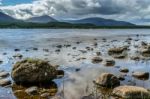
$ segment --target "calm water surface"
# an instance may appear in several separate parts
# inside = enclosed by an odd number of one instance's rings
[[[10,72],[12,68],[13,63],[17,61],[16,59],[11,59],[14,54],[20,53],[25,57],[29,57],[45,59],[49,60],[53,64],[58,64],[60,65],[59,69],[63,69],[65,71],[65,75],[62,79],[58,79],[54,80],[58,87],[58,91],[55,96],[62,94],[62,90],[65,99],[81,99],[81,97],[91,94],[95,89],[93,82],[93,80],[97,78],[101,73],[107,72],[115,74],[116,76],[120,75],[119,68],[115,67],[125,68],[129,68],[130,72],[127,75],[125,81],[120,82],[123,85],[134,85],[141,86],[146,88],[150,88],[150,79],[144,81],[136,79],[132,77],[132,72],[139,71],[150,72],[149,58],[146,60],[136,61],[130,60],[130,57],[135,55],[138,49],[134,47],[140,45],[141,41],[145,41],[150,43],[150,30],[146,29],[109,29],[111,30],[105,29],[75,29],[0,29],[0,59],[4,61],[0,66],[0,70],[4,70]],[[104,67],[103,63],[99,64],[95,64],[91,63],[91,58],[95,56],[95,52],[99,51],[103,53],[101,57],[105,60],[106,59],[113,59],[112,57],[107,54],[107,50],[112,47],[117,46],[122,46],[128,44],[124,41],[129,37],[134,38],[130,45],[130,52],[129,50],[127,58],[119,60],[120,59],[114,59],[116,63],[114,67]],[[0,96],[4,99],[21,99],[23,98],[16,97],[13,93],[12,88],[4,88],[0,87]],[[53,47],[58,44],[71,44],[72,46],[68,48],[62,48],[60,53],[56,53],[55,51],[57,48]],[[85,50],[85,47],[93,47],[94,49],[93,51],[89,51],[84,54],[78,50]],[[98,45],[95,49],[93,46],[94,41],[98,43]],[[33,47],[37,47],[40,50],[36,51],[31,50]],[[17,52],[14,51],[15,47],[21,49],[21,51]],[[77,61],[80,57],[84,57],[87,59]],[[102,42],[102,38],[106,38],[108,42]],[[44,52],[43,49],[49,49],[49,52]],[[77,47],[77,49],[73,51],[72,47]],[[81,41],[81,44],[76,44],[77,41]],[[4,51],[8,55],[3,55]],[[76,69],[81,69],[77,73]],[[116,39],[118,41],[111,42]],[[30,51],[26,52],[27,48]],[[139,34],[139,36],[135,35]],[[97,39],[96,41],[93,39]],[[135,40],[138,39],[138,41]]]

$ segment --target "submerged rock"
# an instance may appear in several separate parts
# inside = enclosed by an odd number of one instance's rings
[[[84,96],[80,99],[97,99],[99,98],[95,98],[94,95],[91,94],[87,96]]]
[[[9,73],[4,71],[0,72],[0,77],[4,78],[2,77],[8,77],[9,75]]]
[[[14,49],[14,51],[20,51],[20,49],[16,49],[18,48]]]
[[[113,91],[113,96],[117,97],[115,99],[117,98],[118,99],[118,98],[121,99],[119,98],[123,99],[121,98],[126,99],[150,99],[150,95],[147,89],[141,88],[143,87],[131,86],[118,86],[120,87],[116,87]]]
[[[125,76],[123,75],[119,75],[118,78],[120,81],[124,81],[125,80]]]
[[[115,61],[114,60],[106,59],[104,63],[105,66],[114,66],[115,65]]]
[[[44,93],[40,95],[42,98],[48,98],[50,95],[50,93],[46,92],[48,93]]]
[[[117,59],[122,59],[126,58],[127,54],[121,54],[117,55],[117,54],[112,56]]]
[[[95,57],[93,58],[92,59],[92,63],[99,63],[103,61],[103,59],[99,57]]]
[[[38,94],[38,87],[37,86],[33,86],[31,87],[26,89],[25,92],[29,95],[33,95]]]
[[[11,84],[11,81],[8,79],[0,79],[0,86],[6,86]]]
[[[99,56],[101,55],[101,52],[96,52],[96,55]]]
[[[119,86],[120,84],[120,82],[118,78],[112,74],[108,73],[104,73],[100,75],[101,76],[97,78],[94,82],[96,85],[109,88],[113,88]]]
[[[133,72],[132,76],[133,74],[133,77],[143,80],[145,80],[149,79],[149,72]]]
[[[123,53],[123,51],[127,50],[127,47],[119,47],[117,48],[110,48],[108,51],[109,56],[110,55],[115,54],[119,54]]]
[[[21,54],[16,54],[12,56],[15,58],[22,58],[24,56]]]
[[[119,72],[128,73],[129,71],[129,69],[125,68],[123,68],[119,70],[121,71]]]
[[[2,62],[4,61],[0,60],[0,64],[4,63]]]
[[[49,82],[51,83],[44,83],[38,84],[33,86],[29,84],[23,85],[25,86],[15,84],[15,82],[12,86],[12,90],[14,95],[17,99],[50,99],[48,98],[52,99],[50,97],[55,96],[58,90],[57,84],[53,82]],[[49,97],[46,97],[47,96],[46,93],[49,93]]]
[[[131,56],[130,59],[132,60],[139,61],[141,58],[138,56]]]
[[[23,60],[16,63],[13,67],[11,74],[13,80],[17,83],[37,83],[48,82],[54,79],[55,77],[56,79],[57,74],[57,70],[54,68],[56,67],[54,67],[47,62],[39,59],[32,59],[28,58],[28,59]]]

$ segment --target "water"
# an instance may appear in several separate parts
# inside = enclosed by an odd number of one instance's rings
[[[16,59],[11,59],[13,55],[19,53],[26,57],[40,58],[42,59],[49,60],[52,64],[56,64],[60,65],[59,69],[62,69],[66,72],[64,78],[54,80],[58,87],[58,91],[55,96],[60,95],[63,89],[65,99],[81,99],[81,97],[91,94],[94,90],[94,86],[93,81],[102,73],[107,72],[112,73],[117,76],[121,74],[116,66],[118,66],[121,68],[128,68],[130,72],[127,73],[126,80],[121,82],[122,85],[135,85],[144,87],[150,89],[150,79],[143,81],[132,77],[132,71],[139,71],[150,72],[150,67],[149,60],[145,60],[137,61],[130,60],[130,57],[135,55],[135,53],[139,49],[134,47],[135,45],[140,46],[142,40],[150,43],[150,30],[146,29],[88,29],[0,29],[0,59],[4,61],[0,66],[0,70],[4,70],[10,72],[12,67],[13,63],[17,61]],[[133,38],[133,39],[130,45],[130,51],[128,51],[128,56],[124,59],[115,59],[116,63],[114,67],[106,67],[102,64],[104,63],[96,64],[91,63],[91,59],[95,56],[95,52],[100,51],[102,55],[103,60],[108,59],[113,59],[113,58],[106,53],[108,49],[114,46],[118,46],[129,45],[124,41],[129,37]],[[10,88],[4,88],[0,87],[0,97],[3,97],[3,99],[21,99],[13,94],[14,90]],[[71,47],[66,48],[62,48],[60,53],[55,52],[57,44],[71,44]],[[93,51],[89,51],[84,54],[78,50],[85,50],[85,47],[91,47],[95,49]],[[17,52],[14,51],[15,47],[21,49],[21,51]],[[98,47],[93,47],[93,43],[98,42]],[[34,46],[40,50],[37,51],[31,50]],[[77,60],[82,57],[87,58],[84,60]],[[49,53],[42,50],[44,49],[49,49]],[[107,38],[107,42],[103,42],[103,38]],[[81,41],[81,44],[76,44],[77,41]],[[72,49],[72,47],[77,47],[77,49]],[[3,55],[4,51],[8,55]],[[81,69],[77,73],[76,69]],[[137,38],[140,41],[136,41]],[[112,41],[116,39],[118,41]],[[29,50],[28,52],[25,50]],[[139,34],[139,36],[136,35]]]

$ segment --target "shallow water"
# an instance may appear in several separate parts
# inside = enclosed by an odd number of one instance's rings
[[[133,47],[136,45],[139,46],[143,40],[150,43],[150,30],[142,29],[109,29],[111,30],[105,29],[94,29],[96,30],[90,29],[85,30],[83,29],[4,29],[0,29],[0,59],[4,61],[0,66],[0,70],[4,70],[10,72],[12,67],[13,63],[19,59],[14,59],[11,57],[17,53],[23,54],[24,58],[28,57],[39,58],[48,60],[51,64],[55,64],[60,65],[59,69],[63,69],[65,72],[65,76],[61,79],[57,79],[53,81],[57,84],[58,90],[55,96],[62,96],[66,99],[81,99],[81,97],[86,96],[96,91],[93,82],[101,73],[107,72],[115,74],[116,76],[120,75],[119,69],[122,68],[128,68],[130,72],[127,75],[125,81],[121,81],[121,85],[135,85],[144,87],[150,89],[150,79],[142,81],[132,77],[132,71],[139,71],[150,72],[150,68],[149,57],[145,60],[137,61],[130,60],[130,57],[135,55],[138,48]],[[129,48],[128,55],[125,59],[115,59],[116,63],[114,67],[107,67],[103,65],[103,62],[99,64],[95,64],[91,63],[91,58],[95,56],[97,51],[101,51],[103,60],[108,59],[113,59],[112,57],[107,54],[108,49],[115,46],[129,45],[124,41],[129,37],[133,38]],[[7,99],[22,99],[14,95],[11,87],[5,88],[0,87],[0,98]],[[71,47],[63,47],[60,52],[55,52],[57,44],[71,44]],[[85,50],[85,47],[91,47],[95,49],[92,51],[87,51],[87,53],[82,53],[78,50]],[[92,46],[96,41],[99,45],[96,47]],[[14,51],[15,48],[21,49],[21,51],[17,52]],[[49,49],[49,53],[42,50],[44,49]],[[103,42],[103,38],[107,38],[107,42]],[[31,49],[34,47],[39,49],[36,51]],[[76,44],[77,40],[82,42],[80,44]],[[79,60],[78,59],[83,57],[87,58]],[[78,49],[72,49],[72,47],[76,47]],[[8,55],[3,55],[4,51]],[[76,69],[81,69],[77,72]],[[99,91],[98,94],[102,94]],[[63,95],[61,94],[63,90]],[[118,66],[121,68],[117,68]],[[139,34],[139,36],[136,35]],[[139,39],[139,41],[136,40]]]

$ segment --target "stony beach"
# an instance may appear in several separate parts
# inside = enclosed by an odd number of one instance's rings
[[[57,30],[52,30],[0,30],[1,35],[0,44],[1,51],[0,54],[0,99],[67,99],[132,99],[150,99],[150,81],[149,77],[150,69],[150,39],[149,30],[109,30],[79,30],[71,29]],[[2,33],[6,32],[6,37]]]

